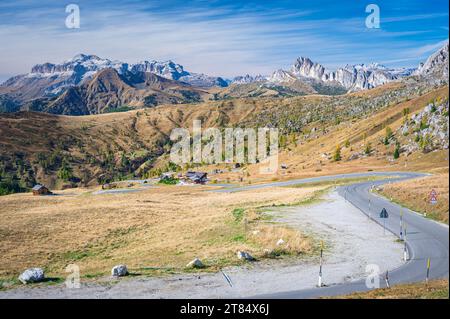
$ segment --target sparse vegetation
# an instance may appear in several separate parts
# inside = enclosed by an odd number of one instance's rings
[[[342,159],[341,156],[341,149],[340,145],[337,145],[335,151],[335,152],[333,156],[333,160],[336,162],[341,160]]]
[[[424,282],[409,284],[396,285],[390,288],[375,289],[368,292],[354,293],[349,295],[333,297],[339,299],[449,299],[449,285],[448,280],[433,280],[428,283],[428,285]]]
[[[179,183],[179,179],[176,178],[172,176],[168,177],[167,177],[160,179],[159,184],[171,185],[175,185]]]
[[[398,159],[400,156],[400,145],[397,143],[395,147],[394,153],[393,156],[394,159]]]
[[[370,155],[372,151],[372,147],[370,142],[368,143],[367,143],[364,150],[364,154],[369,155]]]
[[[381,194],[389,198],[391,198],[396,202],[415,211],[422,213],[426,213],[428,217],[448,224],[449,216],[449,175],[446,173],[428,177],[386,185],[383,188]],[[437,192],[438,202],[434,205],[430,203],[430,193],[433,188]]]

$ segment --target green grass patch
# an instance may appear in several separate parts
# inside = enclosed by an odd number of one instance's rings
[[[133,108],[125,105],[126,106],[115,107],[117,108],[112,107],[108,107],[108,108],[104,110],[104,113],[111,113],[126,112],[132,110],[133,110]]]
[[[245,209],[241,208],[237,208],[232,211],[232,214],[234,217],[235,222],[239,222],[242,221],[243,218],[245,213]]]
[[[170,177],[162,179],[157,183],[161,184],[166,185],[174,185],[178,184],[179,180],[179,179],[173,177]]]

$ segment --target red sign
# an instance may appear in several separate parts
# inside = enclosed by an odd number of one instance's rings
[[[430,203],[432,204],[436,204],[437,202],[437,194],[435,190],[433,188],[432,191],[430,193]]]

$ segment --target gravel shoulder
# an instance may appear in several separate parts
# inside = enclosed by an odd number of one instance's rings
[[[231,267],[224,270],[231,279],[234,286],[229,286],[221,273],[208,274],[204,273],[175,275],[162,278],[146,278],[142,277],[84,283],[77,289],[67,289],[64,284],[34,287],[22,287],[0,292],[0,298],[236,298],[316,287],[318,277],[318,257],[303,259],[273,260],[251,263],[244,267]],[[382,227],[370,219],[334,191],[324,196],[323,201],[312,205],[282,208],[270,212],[276,221],[290,225],[325,241],[326,247],[324,255],[323,283],[328,286],[364,278],[366,274],[366,265],[376,264],[381,272],[394,269],[402,265],[403,247],[390,232],[384,233]]]

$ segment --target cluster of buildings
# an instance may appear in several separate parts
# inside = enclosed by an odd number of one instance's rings
[[[160,178],[160,180],[176,178],[185,183],[201,184],[205,184],[208,180],[206,172],[201,172],[189,171],[184,175],[180,173],[177,176],[175,172],[171,172],[163,173]]]

